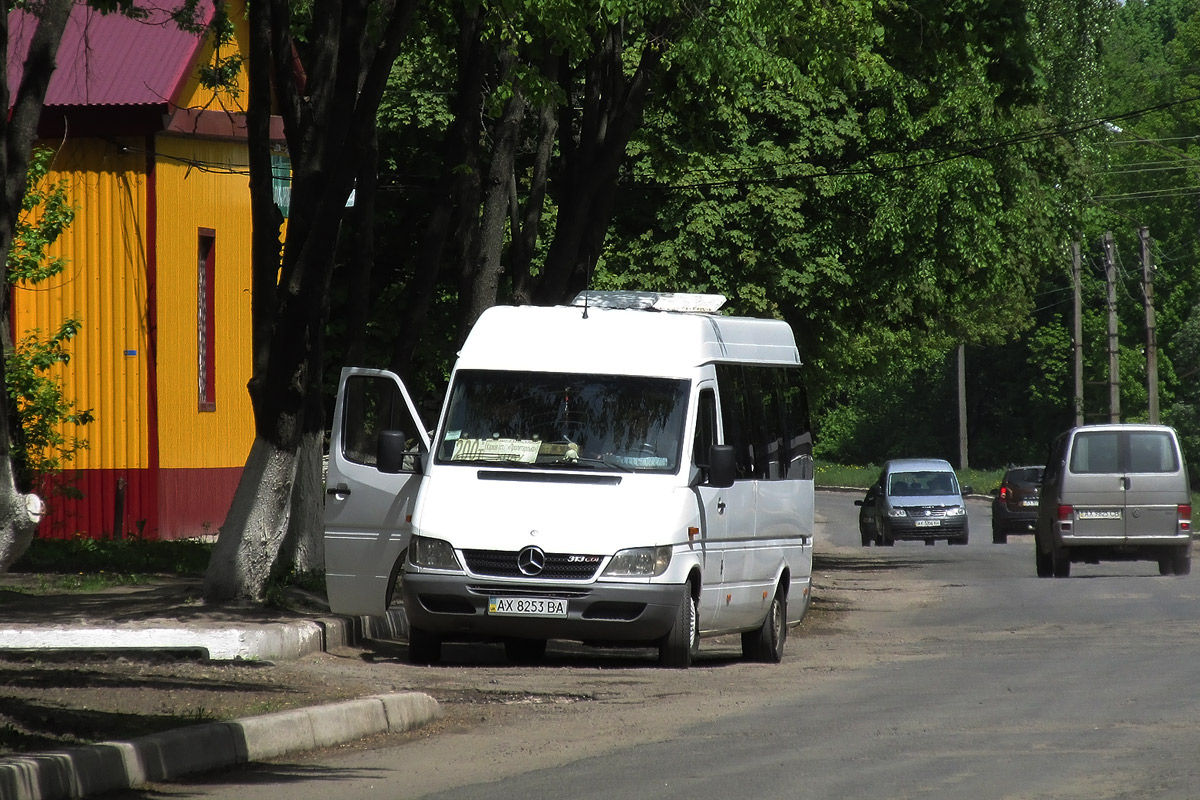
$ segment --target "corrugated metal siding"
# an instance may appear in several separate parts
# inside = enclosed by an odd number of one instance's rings
[[[250,214],[246,151],[244,143],[211,141],[163,136],[157,142],[156,188],[158,203],[157,253],[158,347],[157,369],[160,466],[164,469],[243,467],[254,437],[252,412],[246,385],[251,375]],[[199,412],[198,229],[215,230],[216,266],[216,411]]]
[[[48,504],[48,512],[37,531],[38,537],[68,539],[84,533],[91,538],[110,538],[119,529],[123,537],[144,536],[148,538],[160,538],[151,509],[155,508],[154,495],[157,489],[150,470],[101,470],[66,471],[52,482],[56,485],[65,485],[82,494],[82,499],[69,499],[47,486],[40,489]],[[121,513],[116,512],[120,503]]]
[[[78,214],[51,252],[70,259],[65,273],[32,287],[19,286],[14,289],[14,324],[19,338],[23,332],[39,328],[44,334],[56,329],[68,315],[82,320],[81,333],[70,343],[71,362],[60,370],[64,395],[82,409],[92,409],[96,420],[81,430],[90,445],[68,466],[83,469],[143,469],[150,466],[146,433],[148,417],[146,299],[147,295],[144,156],[132,141],[124,151],[120,144],[93,141],[69,141],[59,151],[49,180],[67,179],[69,197]]]
[[[78,501],[44,489],[50,512],[39,529],[39,535],[68,537],[82,531],[94,536],[113,531],[118,481],[125,481],[124,514],[127,531],[157,526],[149,439],[148,335],[145,313],[148,292],[145,157],[140,141],[110,142],[82,140],[66,142],[58,151],[49,180],[66,179],[68,196],[76,209],[76,219],[50,251],[69,260],[65,273],[34,286],[17,286],[13,293],[14,326],[19,337],[35,328],[49,334],[69,315],[82,320],[81,332],[70,344],[71,361],[55,371],[62,383],[64,397],[95,414],[95,421],[83,428],[64,430],[65,435],[81,435],[90,445],[69,464],[63,479],[85,495]]]
[[[239,467],[224,469],[165,469],[160,471],[158,486],[161,514],[157,536],[161,539],[174,539],[216,534],[224,521],[243,470]]]

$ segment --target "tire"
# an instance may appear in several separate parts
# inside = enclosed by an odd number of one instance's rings
[[[1068,548],[1055,547],[1050,554],[1053,576],[1056,578],[1069,578],[1071,563]]]
[[[742,633],[742,644],[743,656],[748,660],[767,663],[781,663],[788,630],[786,599],[781,586],[777,588],[761,627],[757,630]]]
[[[1036,575],[1041,578],[1047,578],[1053,576],[1053,564],[1050,554],[1044,553],[1037,542],[1035,541]]]
[[[674,623],[671,629],[659,643],[659,665],[666,668],[687,669],[699,650],[699,615],[697,601],[692,592],[690,583],[684,583]]]
[[[992,538],[994,544],[1007,544],[1007,535],[1004,531],[994,528],[993,527]]]
[[[1168,576],[1174,574],[1174,557],[1165,557],[1158,560],[1158,568],[1160,576]]]
[[[410,628],[408,636],[409,647],[408,645],[409,662],[415,665],[428,665],[437,664],[441,658],[441,639],[429,632],[419,628]]]
[[[934,546],[935,544],[935,540],[931,539],[927,539],[926,541],[925,539],[925,545],[928,546]]]
[[[952,545],[960,545],[964,546],[968,544],[969,538],[969,533],[965,532],[963,534],[953,537],[948,540],[948,543]]]
[[[865,531],[860,531],[861,537],[862,547],[868,547],[875,541],[875,537]]]
[[[1174,549],[1169,559],[1169,567],[1170,571],[1161,574],[1172,574],[1178,576],[1185,576],[1190,574],[1191,566],[1191,555],[1187,547],[1183,546]],[[1162,571],[1162,561],[1160,561],[1160,574]]]
[[[543,639],[507,639],[504,643],[505,655],[510,662],[527,665],[540,663],[544,658],[547,647],[547,641]]]

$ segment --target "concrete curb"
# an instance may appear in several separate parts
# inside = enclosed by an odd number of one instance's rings
[[[362,617],[333,616],[308,620],[233,625],[216,623],[185,625],[171,620],[153,620],[124,624],[60,624],[48,626],[0,626],[0,651],[47,651],[60,652],[102,650],[107,653],[119,650],[199,651],[211,660],[255,660],[266,661],[295,659],[333,647],[358,645],[368,639],[406,638],[407,627],[403,611],[390,611],[378,616]]]
[[[435,699],[421,692],[401,692],[217,723],[180,728],[123,742],[111,742],[0,760],[0,796],[6,800],[59,800],[84,797],[105,792],[137,788],[153,782],[174,779],[190,773],[215,770],[352,741],[372,734],[405,732],[441,717],[441,708]]]

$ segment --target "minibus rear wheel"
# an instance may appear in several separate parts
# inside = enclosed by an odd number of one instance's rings
[[[781,584],[777,589],[762,625],[758,630],[742,633],[742,647],[744,657],[750,660],[768,663],[781,663],[787,635],[787,612],[786,597]]]

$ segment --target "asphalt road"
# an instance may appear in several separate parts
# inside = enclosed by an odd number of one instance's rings
[[[735,641],[705,641],[698,664],[687,672],[655,669],[651,658],[598,656],[555,647],[541,668],[508,667],[499,657],[430,668],[387,666],[411,671],[412,688],[487,690],[510,701],[462,715],[432,734],[261,766],[127,797],[162,798],[437,798],[441,800],[532,800],[643,797],[709,800],[740,798],[1031,800],[1038,798],[1194,798],[1200,795],[1200,702],[1197,698],[1200,582],[1194,577],[1160,577],[1153,563],[1077,565],[1070,579],[1037,579],[1030,537],[1010,537],[1008,545],[992,545],[987,503],[970,503],[971,541],[966,547],[899,543],[893,548],[861,548],[851,494],[821,492],[814,615],[791,637],[781,666],[741,663]]]

